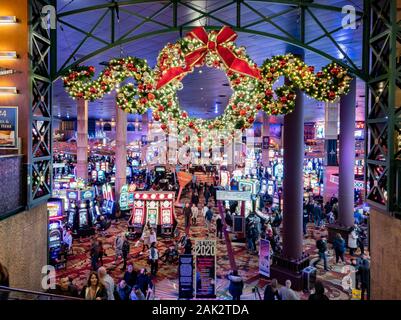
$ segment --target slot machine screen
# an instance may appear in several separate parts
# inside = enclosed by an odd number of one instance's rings
[[[165,201],[161,203],[162,209],[161,224],[164,225],[171,225],[172,223],[172,212],[171,214],[172,203],[169,201]]]
[[[147,220],[150,224],[151,225],[157,225],[157,210],[155,209],[148,209],[147,212]]]
[[[133,206],[134,202],[134,195],[133,193],[129,193],[128,196],[128,205],[129,207]]]
[[[133,223],[136,224],[141,225],[143,222],[143,209],[135,209],[134,218],[134,219]]]
[[[80,225],[83,226],[88,224],[87,214],[86,210],[82,211],[79,212],[79,217]]]

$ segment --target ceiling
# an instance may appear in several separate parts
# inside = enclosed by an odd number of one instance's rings
[[[62,17],[62,21],[69,24],[58,23],[57,36],[58,65],[59,69],[102,48],[111,36],[111,26],[110,13],[104,9],[100,9]],[[230,87],[225,85],[228,81],[224,73],[213,68],[201,67],[183,79],[184,89],[178,93],[182,108],[188,111],[190,115],[205,118],[212,118],[222,113],[231,93]],[[151,1],[147,3],[125,6],[119,9],[119,19],[114,20],[116,40],[134,27],[139,26],[128,35],[135,36],[144,33],[164,29],[163,25],[172,24],[173,12],[170,1]],[[146,59],[152,68],[155,64],[159,51],[169,42],[176,42],[180,36],[179,32],[171,32],[151,36],[117,46],[89,58],[84,64],[95,66],[97,73],[104,68],[99,64],[114,57],[131,55]],[[319,18],[327,31],[338,30],[331,35],[357,66],[361,67],[362,57],[362,28],[352,29],[339,29],[344,14],[311,8],[312,13]],[[267,57],[287,52],[288,46],[285,42],[260,35],[240,32],[236,41],[237,45],[244,45],[249,56],[260,66]],[[296,35],[299,28],[298,10],[293,10],[283,16],[272,19],[277,27],[267,23],[257,24],[247,29],[284,36],[286,32]],[[233,1],[180,1],[190,6],[178,5],[178,25],[197,19],[201,14],[195,10],[211,11]],[[61,81],[57,80],[54,86],[53,116],[63,119],[76,119],[76,104],[64,91]],[[115,105],[114,94],[109,94],[103,100],[89,103],[89,118],[110,119],[115,117]],[[310,99],[305,99],[306,103],[305,121],[324,120],[324,104]],[[245,0],[263,16],[269,16],[292,7],[284,5]],[[323,37],[312,45],[325,53],[342,60],[343,55],[328,37]],[[312,16],[307,13],[305,18],[306,42],[324,35],[324,31],[314,20]],[[89,6],[89,0],[58,0],[58,14]],[[215,18],[224,20],[231,24],[236,25],[236,6],[231,5],[212,14]],[[357,120],[364,119],[364,82],[357,81]],[[312,51],[306,51],[305,60],[308,65],[314,65],[318,70],[330,61]],[[74,53],[74,57],[66,63],[66,61],[86,35],[74,29],[74,27],[89,31],[104,13],[104,20],[91,32],[97,39],[90,38]],[[262,19],[242,3],[241,10],[241,25],[245,26]],[[340,7],[353,4],[357,10],[362,11],[362,0],[345,1],[333,0],[319,0],[313,2]],[[222,26],[223,22],[210,18],[203,18],[189,24],[193,26],[206,25]],[[134,15],[149,17],[166,6],[154,19],[158,22],[148,22],[141,24],[142,19]],[[107,0],[90,0],[90,6],[109,3]],[[129,121],[136,117],[129,114]],[[130,14],[123,10],[129,10]]]

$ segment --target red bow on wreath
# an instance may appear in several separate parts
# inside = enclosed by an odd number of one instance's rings
[[[185,56],[186,68],[178,67],[170,68],[159,80],[157,84],[157,89],[163,87],[174,79],[191,70],[192,67],[202,63],[208,51],[211,51],[218,54],[225,66],[228,70],[255,78],[260,79],[261,77],[259,69],[250,66],[247,61],[237,57],[235,53],[230,49],[223,46],[225,42],[233,41],[237,38],[237,34],[230,27],[224,26],[217,34],[215,41],[211,40],[210,36],[206,31],[204,27],[198,27],[189,32],[187,36],[200,40],[205,45],[189,53]]]

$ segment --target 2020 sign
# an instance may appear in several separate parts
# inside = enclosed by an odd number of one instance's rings
[[[195,251],[195,255],[208,256],[212,256],[216,255],[216,243],[215,241],[205,240],[201,240],[196,242]]]

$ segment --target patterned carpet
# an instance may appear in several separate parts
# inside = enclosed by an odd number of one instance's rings
[[[244,292],[240,299],[247,300],[260,299],[253,290],[256,286],[263,297],[264,288],[269,281],[258,276],[258,256],[248,254],[244,243],[231,242],[238,270],[245,281]],[[92,236],[81,240],[75,239],[73,246],[73,254],[68,257],[67,267],[57,272],[57,277],[67,275],[74,279],[73,283],[80,289],[86,284],[90,269],[90,260],[89,253]],[[156,286],[156,294],[155,299],[178,299],[177,263],[172,264],[159,261],[159,271],[153,281]],[[107,256],[103,258],[103,264],[117,283],[123,275],[121,258],[118,265],[114,265],[114,253],[113,244],[117,233],[127,232],[127,222],[122,219],[117,222],[113,222],[106,235],[96,235],[97,239],[102,240]],[[326,287],[328,298],[336,300],[350,300],[349,294],[341,288],[341,279],[346,275],[341,273],[342,266],[336,266],[331,249],[327,258],[331,271],[324,273],[321,265],[318,265],[318,279],[322,281]],[[214,234],[209,238],[217,240],[217,299],[232,299],[227,290],[229,282],[226,277],[230,269],[230,265],[226,245],[224,240],[217,239]],[[312,263],[317,257],[315,242],[321,233],[326,233],[326,230],[316,230],[311,223],[308,227],[308,235],[304,242],[305,251],[309,253]],[[139,255],[143,244],[135,248],[135,241],[131,241],[130,260],[136,270],[143,268],[149,269],[146,254]],[[203,217],[200,213],[197,225],[190,227],[190,237],[192,241],[196,239],[206,239],[207,231]],[[159,238],[157,246],[161,255],[173,241]],[[184,232],[184,219],[180,209],[176,208],[180,237]],[[299,291],[301,299],[307,299],[309,295]],[[217,206],[214,211],[217,217]],[[346,256],[348,263],[350,257]],[[183,201],[187,200],[184,195]]]

